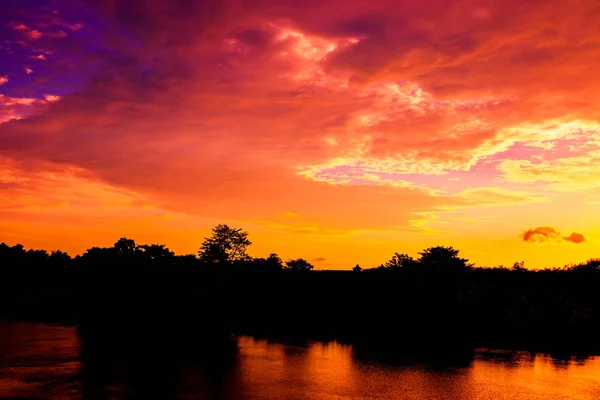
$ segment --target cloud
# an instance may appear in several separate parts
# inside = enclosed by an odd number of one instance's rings
[[[243,11],[252,17],[243,25],[238,19],[240,10],[228,2],[191,5],[188,13],[183,12],[182,4],[164,5],[150,1],[143,12],[134,13],[136,6],[95,2],[109,23],[121,26],[143,45],[136,50],[114,44],[113,52],[124,54],[131,50],[131,59],[125,68],[148,62],[145,52],[157,54],[146,73],[157,89],[167,89],[160,81],[176,83],[184,77],[191,91],[212,92],[201,77],[206,69],[222,88],[243,96],[254,96],[257,100],[252,109],[275,98],[284,112],[281,119],[290,121],[290,110],[323,121],[323,126],[312,128],[326,133],[331,145],[327,146],[323,137],[309,137],[309,121],[303,120],[302,138],[319,154],[302,167],[309,168],[320,158],[327,164],[340,157],[353,165],[394,162],[394,171],[401,173],[444,173],[448,170],[467,169],[481,156],[485,156],[506,141],[503,124],[522,121],[515,115],[531,111],[529,84],[537,83],[529,76],[541,66],[554,67],[546,58],[534,58],[510,76],[523,79],[506,94],[507,85],[495,85],[500,68],[482,61],[494,55],[504,66],[513,61],[511,46],[497,42],[503,33],[507,35],[507,43],[513,43],[514,36],[523,35],[538,42],[517,43],[534,52],[539,41],[551,47],[545,51],[559,50],[556,36],[549,35],[539,23],[535,8],[510,2],[521,14],[519,19],[498,6],[490,5],[483,7],[467,0],[460,8],[438,4],[426,10],[403,1],[393,8],[387,1],[378,6],[356,3],[342,14],[328,12],[325,21],[316,11],[337,9],[339,2],[309,3],[305,8],[314,11],[306,15],[268,1]],[[457,86],[443,81],[459,79],[455,71],[461,67],[473,72],[475,83],[460,74],[460,86],[473,85],[466,91],[455,90],[453,99],[442,86]],[[188,24],[208,8],[223,18],[219,28],[203,17],[199,30],[190,30]],[[479,35],[477,39],[461,33],[450,19],[451,14]],[[589,6],[584,2],[578,10],[564,10],[572,22]],[[183,102],[188,94],[177,92],[185,88],[170,86],[168,90]],[[323,115],[314,115],[316,103],[341,106],[325,108]],[[167,10],[183,19],[177,22],[160,17]],[[480,80],[487,82],[486,95],[476,90]],[[222,104],[231,104],[230,111],[242,111],[220,94]],[[283,94],[308,100],[304,107]],[[153,24],[160,25],[162,36],[146,28]],[[111,69],[124,73],[120,64],[110,64]],[[587,31],[578,31],[577,35],[591,39]],[[553,9],[562,9],[559,2],[552,2]],[[559,25],[553,29],[568,30],[570,26]],[[435,84],[429,82],[431,73],[436,76]],[[252,79],[264,89],[248,84]],[[476,60],[478,68],[471,67],[469,62]],[[206,31],[213,32],[209,43]],[[155,97],[167,95],[159,90]],[[575,51],[574,58],[585,56]],[[185,43],[185,31],[191,39]],[[518,132],[510,140],[519,140]],[[462,7],[473,12],[462,13]],[[439,61],[432,64],[427,57]],[[367,81],[356,80],[362,75]]]
[[[287,22],[272,14],[282,12],[273,2],[243,12],[249,17],[243,22],[236,6],[207,2],[185,11],[179,3],[148,2],[148,7],[97,2],[98,17],[124,30],[127,40],[114,40],[110,32],[99,31],[111,51],[104,72],[92,75],[82,89],[49,106],[47,115],[2,125],[1,152],[10,157],[28,156],[83,168],[108,183],[156,196],[172,206],[223,216],[230,214],[256,220],[272,218],[272,204],[297,212],[308,222],[332,228],[354,229],[410,225],[415,213],[461,207],[476,207],[486,204],[520,204],[531,200],[533,196],[475,188],[458,196],[430,189],[414,175],[440,175],[451,169],[465,169],[474,162],[472,153],[497,133],[483,118],[512,105],[512,99],[490,95],[452,99],[442,98],[413,81],[394,81],[392,77],[382,77],[376,82],[354,85],[352,74],[334,71],[332,58],[339,52],[368,51],[361,43],[395,23],[389,19],[361,21],[350,15],[344,23],[331,16],[340,29],[336,32],[310,26],[300,15]],[[200,18],[209,8],[222,20]],[[178,21],[163,17],[165,11],[182,18]],[[319,206],[305,202],[319,197]],[[394,203],[403,205],[402,209],[390,209]],[[366,10],[350,10],[350,14],[361,14]],[[347,187],[331,187],[342,182]]]
[[[55,102],[60,100],[62,98],[59,96],[55,95],[45,94],[44,96],[44,100],[48,102]]]
[[[10,63],[37,71],[20,86],[0,98],[0,156],[13,160],[36,160],[41,166],[58,165],[84,172],[88,179],[143,196],[162,209],[205,217],[261,222],[277,229],[316,235],[381,229],[400,230],[417,229],[423,215],[467,208],[511,206],[551,201],[558,184],[580,181],[588,189],[599,180],[593,169],[600,98],[600,28],[595,21],[594,0],[568,4],[557,0],[526,2],[435,1],[426,5],[411,1],[305,1],[300,9],[292,1],[151,1],[64,0],[59,20],[49,20],[42,8],[14,6],[6,20],[14,25],[0,35],[20,45]],[[25,33],[35,30],[44,35],[36,40]]]
[[[47,56],[48,56],[52,53],[46,52],[42,54],[32,55],[31,57],[32,59],[43,60],[47,60]]]
[[[318,258],[311,259],[311,261],[319,263],[327,261],[326,260],[326,258],[322,257],[316,257]]]
[[[6,76],[0,76],[0,86],[5,84],[9,81],[8,76],[4,75]]]
[[[566,241],[577,244],[585,242],[586,238],[582,234],[573,232],[570,236],[563,236],[557,231],[551,227],[539,227],[534,229],[529,229],[525,231],[521,235],[523,241],[530,243],[538,243],[559,242]]]
[[[569,241],[573,243],[582,243],[586,241],[586,239],[582,234],[573,232],[572,234],[567,237],[562,238],[567,241]]]
[[[28,36],[32,39],[36,40],[41,38],[43,37],[43,33],[35,29],[28,32]]]
[[[525,242],[537,243],[541,242],[556,241],[561,241],[562,239],[561,234],[551,227],[539,227],[534,229],[529,229],[525,231],[521,234],[522,238]]]
[[[0,124],[12,120],[18,120],[41,112],[45,109],[46,105],[59,99],[51,97],[44,99],[21,97],[10,97],[0,94]],[[2,128],[0,125],[0,132],[2,132]]]

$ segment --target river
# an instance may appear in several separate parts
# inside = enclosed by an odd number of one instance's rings
[[[207,362],[194,361],[193,357],[176,362],[153,356],[153,348],[146,351],[150,356],[137,364],[115,358],[90,368],[89,362],[82,362],[80,342],[75,328],[41,324],[0,322],[0,399],[234,399],[448,399],[532,400],[563,399],[600,399],[600,357],[553,356],[526,352],[478,350],[469,359],[458,362],[435,362],[360,354],[351,346],[334,342],[280,343],[246,337],[237,337],[238,353]]]

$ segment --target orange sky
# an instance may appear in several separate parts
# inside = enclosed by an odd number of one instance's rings
[[[600,256],[600,8],[597,1],[532,0],[384,1],[325,0],[189,1],[34,0],[13,7],[0,16],[0,69],[0,241],[37,248],[62,249],[74,255],[94,245],[110,245],[124,235],[142,243],[163,243],[178,253],[194,253],[213,225],[224,223],[250,231],[253,257],[277,252],[284,258],[305,257],[319,268],[372,267],[384,262],[396,251],[413,255],[429,245],[451,245],[461,250],[461,255],[480,265],[510,265],[523,259],[528,267],[558,266]]]

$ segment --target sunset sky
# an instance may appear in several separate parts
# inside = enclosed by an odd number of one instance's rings
[[[224,223],[249,231],[252,257],[277,252],[283,259],[303,257],[322,269],[377,266],[397,252],[413,255],[427,246],[451,245],[477,265],[507,265],[523,260],[529,268],[560,266],[600,256],[600,7],[598,0],[219,0],[22,0],[0,2],[0,241],[36,248],[62,249],[76,256],[92,246],[110,246],[123,235],[142,243],[163,243],[177,253],[194,253],[215,224]]]

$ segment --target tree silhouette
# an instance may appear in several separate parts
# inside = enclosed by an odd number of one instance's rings
[[[468,259],[458,257],[459,250],[454,249],[453,247],[435,246],[426,249],[419,253],[420,257],[418,261],[422,266],[434,271],[458,271],[470,269],[472,265],[468,263]]]
[[[128,257],[132,257],[136,254],[137,247],[134,240],[126,238],[121,238],[113,245],[116,251],[119,256]]]
[[[231,263],[237,261],[245,261],[250,259],[246,252],[247,247],[252,243],[247,239],[248,233],[240,229],[231,228],[224,224],[220,224],[212,229],[212,236],[204,240],[198,253],[201,261],[208,263],[216,263],[220,264],[227,263]]]
[[[163,245],[158,245],[154,244],[152,245],[142,245],[137,247],[137,248],[145,258],[152,260],[168,259],[173,257],[175,254]]]
[[[52,261],[61,262],[65,262],[71,260],[71,258],[67,253],[60,250],[53,250],[49,256],[49,259]]]
[[[49,255],[47,251],[45,250],[36,250],[30,249],[25,253],[28,261],[28,266],[36,266],[43,265],[44,262],[48,259]]]
[[[524,261],[518,261],[513,264],[512,269],[514,271],[523,272],[527,270],[524,266]]]
[[[298,259],[286,261],[286,269],[296,272],[308,272],[310,271],[315,267],[306,260],[301,258]]]
[[[203,244],[200,253],[204,261],[232,263],[230,267],[204,265],[195,255],[175,255],[163,244],[136,244],[132,239],[122,238],[110,247],[94,247],[73,258],[60,251],[35,250],[0,243],[0,317],[38,321],[76,323],[86,332],[95,332],[100,339],[113,326],[127,327],[114,333],[135,341],[155,329],[173,332],[172,338],[195,341],[199,334],[214,338],[235,333],[308,337],[340,337],[389,349],[405,346],[434,348],[493,347],[566,349],[599,352],[600,316],[600,259],[591,259],[584,263],[558,268],[527,270],[521,261],[511,267],[474,267],[452,247],[431,247],[422,251],[417,260],[405,254],[397,253],[381,268],[362,268],[357,265],[351,271],[311,271],[314,267],[304,259],[292,259],[284,263],[276,253],[264,258],[249,258],[245,251],[249,243],[246,232],[220,224]],[[148,321],[165,321],[149,328]],[[441,338],[438,333],[452,330]]]
[[[580,264],[574,265],[568,268],[568,270],[577,272],[578,273],[582,273],[587,274],[600,272],[600,259],[596,258],[592,258],[585,262]]]
[[[254,265],[260,270],[267,272],[279,271],[283,269],[283,262],[277,254],[273,253],[266,258],[254,258],[253,261]]]
[[[401,254],[396,252],[391,259],[384,264],[384,267],[391,268],[400,268],[414,266],[416,263],[413,258],[406,254]]]
[[[95,261],[108,261],[112,258],[117,254],[115,248],[109,248],[94,247],[87,249],[85,253],[80,258]]]

